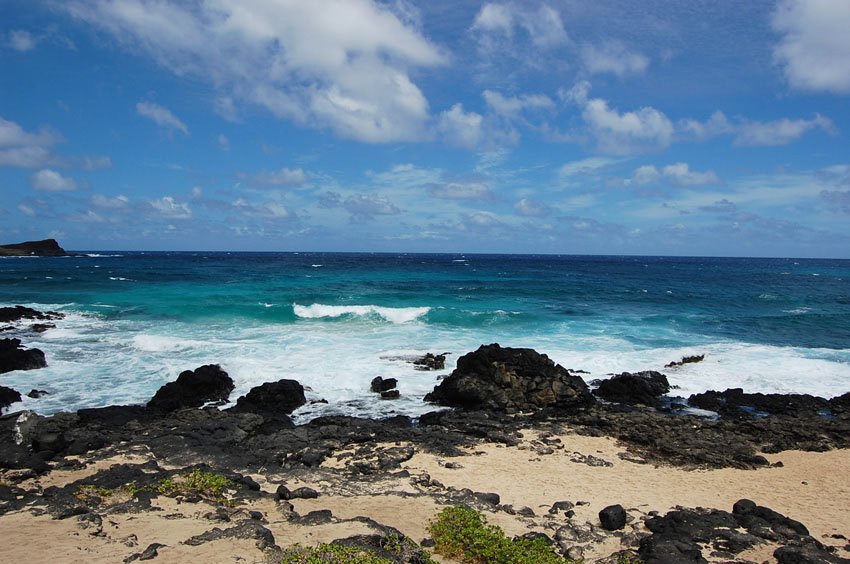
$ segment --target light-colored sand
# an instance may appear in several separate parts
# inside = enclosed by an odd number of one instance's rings
[[[850,449],[820,453],[788,452],[767,456],[772,461],[782,460],[784,467],[753,471],[733,470],[692,471],[627,462],[616,456],[624,450],[611,439],[561,434],[561,446],[551,454],[537,455],[532,445],[537,435],[529,431],[518,448],[483,443],[464,456],[447,459],[419,452],[404,465],[414,476],[425,473],[447,486],[500,494],[503,504],[531,507],[538,517],[525,518],[501,512],[487,513],[487,519],[512,535],[538,529],[553,501],[588,502],[576,507],[577,521],[598,523],[597,512],[607,504],[622,503],[635,518],[650,511],[665,512],[675,506],[720,508],[728,511],[739,498],[748,498],[806,524],[817,539],[836,532],[850,537]],[[168,545],[160,550],[157,562],[260,562],[265,557],[252,540],[220,540],[194,547],[181,543],[216,526],[226,528],[234,523],[213,523],[202,516],[214,507],[205,503],[182,503],[160,496],[153,504],[162,510],[104,516],[101,535],[80,527],[76,517],[60,521],[26,511],[0,516],[0,539],[4,539],[0,561],[13,563],[64,562],[119,562],[155,542]],[[293,500],[296,511],[302,515],[316,509],[330,509],[339,520],[363,516],[397,528],[417,542],[428,536],[427,523],[442,509],[436,498],[425,494],[403,477],[368,483],[331,477],[341,464],[330,458],[323,469],[314,473],[254,475],[265,491],[272,491],[282,479],[292,488],[304,485],[318,489],[322,495],[316,500]],[[289,522],[272,499],[249,503],[243,509],[263,512],[279,546],[310,545],[371,531],[366,524],[347,522],[308,527]],[[21,485],[31,487],[68,484],[118,462],[142,463],[150,457],[138,452],[129,457],[115,457],[92,464],[84,470],[58,471]],[[587,553],[592,557],[607,555],[621,548],[615,538]],[[770,560],[771,547],[760,547],[748,555],[755,561]],[[586,459],[588,454],[611,463],[611,467],[589,465],[572,461]],[[461,467],[446,468],[446,461]]]

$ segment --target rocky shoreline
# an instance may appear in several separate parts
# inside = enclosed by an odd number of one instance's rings
[[[848,562],[850,519],[820,525],[817,537],[791,513],[737,497],[712,510],[686,505],[686,499],[648,508],[628,505],[630,477],[669,472],[684,484],[728,472],[770,480],[796,471],[773,454],[833,453],[850,463],[850,393],[831,399],[800,395],[748,394],[741,390],[711,391],[688,398],[689,405],[717,412],[713,417],[691,415],[684,405],[665,398],[670,388],[663,373],[623,373],[589,387],[576,371],[565,369],[538,352],[492,344],[458,358],[457,368],[428,395],[436,410],[417,419],[400,416],[382,420],[325,416],[296,427],[288,415],[307,400],[297,380],[270,381],[232,402],[233,381],[219,366],[209,365],[182,372],[176,381],[163,385],[145,406],[113,406],[43,417],[27,411],[0,416],[0,531],[15,532],[13,525],[35,522],[74,538],[64,540],[91,559],[122,559],[211,560],[203,546],[239,546],[248,561],[278,560],[290,544],[345,539],[357,546],[382,548],[387,538],[405,539],[406,551],[389,559],[400,562],[425,561],[417,543],[429,544],[425,524],[441,506],[471,505],[508,530],[541,537],[566,558],[613,563],[636,557],[645,562],[762,562],[772,557],[779,562]],[[195,471],[215,474],[227,483],[226,497],[209,497],[194,491],[165,491],[161,485],[181,481]],[[122,531],[133,529],[133,519],[162,521],[144,534],[151,543],[124,542],[109,523],[123,520]],[[587,469],[573,498],[550,497],[549,487],[577,468]],[[621,481],[599,486],[611,503],[582,503],[582,489],[614,471]],[[0,320],[42,319],[35,310],[2,308]],[[11,358],[34,351],[16,342],[0,347],[0,367]],[[169,510],[186,526],[186,537],[176,539],[167,531]],[[817,513],[828,500],[815,499],[789,505]],[[372,382],[377,394],[391,392],[395,383]],[[848,471],[840,467],[833,478],[847,483]],[[837,503],[850,502],[850,493],[839,489]],[[435,361],[427,354],[420,367]],[[523,481],[540,485],[521,489]]]

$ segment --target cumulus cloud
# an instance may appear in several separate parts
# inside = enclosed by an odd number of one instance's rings
[[[787,144],[797,139],[808,131],[819,128],[830,133],[836,131],[832,121],[816,113],[813,118],[808,120],[802,119],[783,119],[767,122],[746,121],[738,126],[735,141],[735,145],[752,146],[777,146]]]
[[[772,27],[783,36],[774,48],[774,60],[781,66],[791,86],[802,90],[830,92],[840,94],[850,93],[850,35],[850,3],[840,0],[783,0],[778,5],[772,19]]]
[[[8,39],[8,45],[13,49],[20,52],[25,52],[34,49],[36,45],[36,40],[32,35],[32,34],[24,30],[13,30],[9,32]]]
[[[347,197],[342,203],[342,207],[351,214],[352,221],[365,221],[373,219],[376,215],[396,215],[401,213],[400,209],[387,199],[373,194],[358,194]]]
[[[440,199],[467,200],[484,200],[492,198],[492,193],[489,187],[485,183],[479,182],[450,182],[450,183],[428,186],[428,192],[434,197]]]
[[[185,123],[178,118],[168,109],[155,103],[145,102],[140,102],[136,104],[136,110],[138,114],[152,120],[159,126],[166,129],[171,129],[179,131],[186,135],[190,133]]]
[[[166,218],[175,219],[188,219],[192,217],[192,211],[187,203],[180,203],[170,196],[166,196],[159,199],[148,201],[150,208],[159,215]]]
[[[716,136],[729,134],[734,136],[734,144],[741,146],[777,146],[789,144],[811,130],[819,129],[831,134],[837,131],[831,119],[816,113],[811,119],[794,119],[784,118],[776,120],[763,122],[751,120],[744,118],[729,119],[723,112],[717,111],[707,120],[703,122],[692,119],[686,119],[678,122],[676,128],[679,135],[683,138],[688,139],[705,140]]]
[[[478,146],[481,140],[483,115],[473,112],[464,112],[463,105],[459,103],[454,105],[451,109],[440,114],[437,127],[439,133],[451,144],[465,148],[472,149]]]
[[[108,168],[112,167],[112,161],[110,157],[106,156],[83,156],[75,159],[79,166],[86,170],[96,170]]]
[[[218,89],[217,111],[227,119],[237,119],[237,104],[257,104],[276,116],[305,126],[332,129],[338,136],[376,143],[425,138],[425,125],[430,117],[427,99],[410,78],[410,70],[435,67],[447,63],[446,53],[423,36],[409,21],[402,21],[398,13],[373,0],[292,0],[285,2],[246,0],[237,3],[220,0],[187,3],[174,0],[71,0],[63,5],[70,14],[114,35],[120,41],[151,56],[157,63],[179,75],[192,74],[210,82]]]
[[[523,31],[535,46],[544,49],[556,47],[567,42],[568,38],[559,13],[547,4],[542,4],[534,11],[521,3],[508,2],[510,3],[487,3],[481,7],[475,18],[470,30],[478,36],[480,46],[486,49],[492,47],[495,41],[501,38],[510,38],[519,30]]]
[[[526,217],[543,217],[548,216],[551,212],[550,208],[544,204],[528,198],[523,198],[515,203],[513,207],[517,214]]]
[[[587,100],[582,111],[582,116],[599,151],[604,153],[616,155],[626,155],[645,151],[663,149],[671,144],[674,134],[674,125],[665,114],[652,107],[644,107],[634,111],[621,112],[615,108],[611,108],[606,100],[597,98]]]
[[[607,41],[598,45],[588,44],[583,45],[581,49],[581,59],[584,66],[590,74],[599,74],[610,73],[622,78],[629,75],[639,75],[645,72],[649,65],[649,58],[641,53],[628,50],[625,45],[618,41]]]
[[[126,209],[129,205],[129,200],[127,196],[121,195],[110,197],[99,194],[96,194],[92,196],[90,201],[92,205],[99,208],[116,210],[117,209]]]
[[[241,175],[242,177],[247,179],[258,185],[273,186],[295,186],[302,185],[307,182],[307,175],[301,168],[291,169],[284,167],[277,171],[263,171],[253,176]]]
[[[52,159],[49,147],[62,140],[60,135],[45,128],[36,133],[28,132],[15,122],[0,117],[0,166],[10,166],[26,168],[37,168],[48,164]]]
[[[502,95],[498,92],[486,89],[483,93],[484,100],[490,110],[495,114],[506,117],[514,117],[528,110],[544,110],[553,109],[555,106],[554,102],[547,96],[538,94],[528,94],[515,97]]]
[[[680,162],[663,167],[661,170],[652,165],[645,165],[638,168],[634,171],[631,182],[638,185],[644,185],[656,183],[663,179],[677,186],[693,186],[714,185],[722,183],[720,179],[715,172],[710,170],[704,172],[692,171],[687,163]]]
[[[31,180],[32,187],[37,191],[52,192],[66,192],[76,190],[77,186],[76,180],[66,177],[55,171],[50,169],[42,169],[32,175]]]

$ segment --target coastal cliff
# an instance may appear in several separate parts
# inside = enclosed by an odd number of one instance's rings
[[[58,243],[55,239],[46,239],[39,241],[31,241],[14,244],[0,245],[0,256],[67,256],[66,252]]]

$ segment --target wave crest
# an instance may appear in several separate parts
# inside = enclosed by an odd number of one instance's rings
[[[347,315],[360,316],[378,316],[390,322],[398,324],[413,321],[425,315],[430,311],[431,307],[418,307],[398,308],[384,307],[373,305],[354,305],[338,306],[314,303],[308,306],[300,305],[296,303],[293,307],[294,312],[297,317],[308,319],[327,318],[334,318]]]

